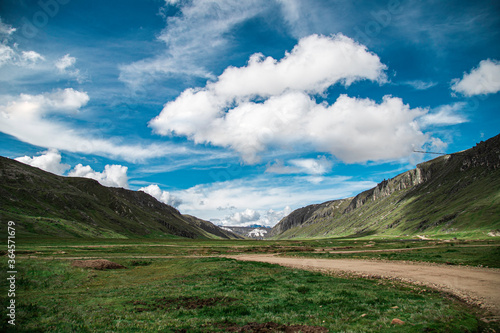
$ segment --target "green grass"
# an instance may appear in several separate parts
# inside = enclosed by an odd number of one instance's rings
[[[378,259],[389,260],[412,261],[438,263],[450,265],[462,265],[497,268],[500,268],[500,246],[488,247],[470,247],[451,246],[431,249],[415,249],[410,251],[398,252],[386,252],[356,253],[323,253],[299,252],[289,255],[308,257],[338,259]]]
[[[220,258],[178,258],[174,259],[152,259],[138,265],[128,259],[114,260],[129,268],[121,270],[98,271],[72,267],[68,260],[18,259],[17,320],[18,331],[41,332],[180,332],[184,329],[190,332],[225,332],[230,327],[241,327],[250,322],[306,325],[326,327],[333,332],[416,332],[428,331],[451,332],[477,331],[483,325],[469,308],[447,296],[424,288],[384,280],[348,279],[261,263],[243,262]],[[394,317],[406,322],[402,327],[389,324]],[[5,293],[2,293],[2,304],[6,304]],[[0,269],[7,271],[3,262]]]
[[[333,246],[340,244],[333,241],[317,241],[314,250],[310,251],[285,252],[284,255],[322,258],[339,259],[378,259],[423,262],[439,263],[441,264],[500,268],[500,240],[495,239],[485,240],[457,240],[449,242],[425,241],[408,241],[404,242],[389,240],[378,239],[367,241],[348,241],[342,242],[343,246]],[[378,250],[387,250],[387,252],[381,252]],[[329,253],[341,251],[344,253]],[[390,251],[398,249],[402,251]]]
[[[328,258],[380,259],[429,262],[457,265],[479,266],[500,268],[500,240],[495,238],[476,240],[453,240],[449,241],[400,239],[382,239],[378,238],[368,239],[324,239],[296,241],[214,240],[156,239],[112,239],[108,240],[64,239],[29,239],[20,239],[17,252],[20,255],[42,257],[98,257],[144,260],[161,256],[210,256],[245,253],[277,253],[287,255]],[[329,253],[340,250],[345,253]],[[399,249],[404,250],[400,252],[390,251]],[[387,252],[376,252],[379,250],[387,250]],[[374,251],[361,253],[355,251]]]

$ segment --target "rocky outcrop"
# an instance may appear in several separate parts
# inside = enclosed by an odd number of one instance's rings
[[[480,166],[486,168],[490,170],[495,170],[500,168],[500,135],[483,142],[483,140],[473,148],[466,151],[460,154],[464,156],[461,167],[461,172],[471,168]]]
[[[395,192],[421,184],[431,178],[432,174],[431,170],[425,170],[421,165],[417,165],[416,169],[410,170],[391,179],[383,181],[373,188],[357,195],[351,202],[344,212],[345,213],[349,213],[369,201],[375,201],[385,197],[389,196]]]

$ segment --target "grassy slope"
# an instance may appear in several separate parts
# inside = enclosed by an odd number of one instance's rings
[[[114,238],[147,237],[160,237],[217,238],[222,236],[212,234],[195,225],[188,224],[177,210],[158,201],[145,193],[116,188],[104,187],[94,180],[79,178],[60,177],[6,158],[0,157],[0,216],[3,221],[14,220],[17,225],[17,235],[22,236],[34,236],[49,235],[61,237],[91,237]]]
[[[354,236],[373,235],[386,236],[422,234],[431,235],[470,237],[486,237],[489,232],[500,229],[500,168],[493,169],[485,165],[477,165],[461,170],[465,159],[462,155],[442,156],[418,166],[424,171],[432,174],[431,179],[419,185],[397,191],[388,196],[373,201],[369,200],[363,205],[346,213],[348,202],[323,204],[302,226],[289,229],[277,236],[278,239],[295,238],[310,238],[340,236]],[[367,195],[368,191],[359,196]]]
[[[245,238],[232,232],[218,227],[212,223],[208,221],[201,219],[191,215],[183,214],[183,219],[190,224],[195,226],[213,235],[221,238],[232,239],[243,239]]]

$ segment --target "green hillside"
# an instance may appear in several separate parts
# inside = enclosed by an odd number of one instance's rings
[[[175,238],[179,237],[192,238],[235,238],[236,236],[211,224],[210,222],[199,220],[195,223],[193,219],[183,216],[174,208],[158,201],[144,192],[102,186],[94,179],[61,177],[4,157],[0,157],[0,217],[3,227],[10,220],[16,222],[16,233],[20,236],[43,236],[101,238],[131,238],[140,237],[157,238],[162,237]]]
[[[415,235],[484,236],[500,233],[500,135],[465,151],[440,157],[418,165],[417,168],[380,183],[374,188],[359,194],[353,198],[331,201],[298,209],[283,219],[273,228],[272,235],[278,239],[376,235],[394,236]]]

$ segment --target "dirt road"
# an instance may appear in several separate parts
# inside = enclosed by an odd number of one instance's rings
[[[374,260],[338,259],[323,259],[282,257],[266,254],[262,255],[254,254],[247,255],[226,256],[238,260],[264,262],[302,269],[326,271],[342,271],[364,276],[388,278],[396,278],[408,282],[423,284],[441,290],[455,294],[465,301],[488,308],[498,317],[500,313],[500,269],[462,267],[455,267],[433,264],[420,264],[400,262],[393,262]]]

